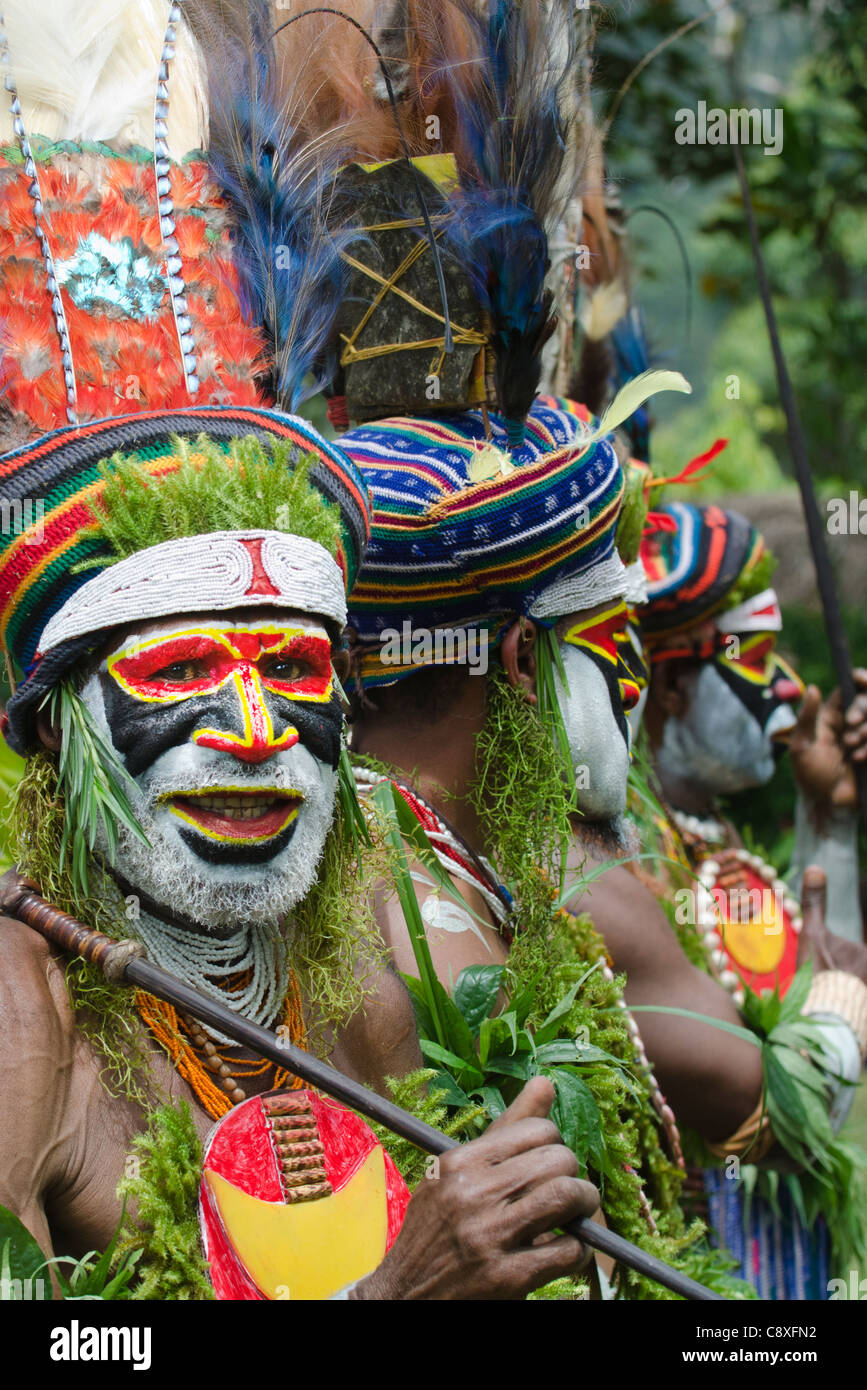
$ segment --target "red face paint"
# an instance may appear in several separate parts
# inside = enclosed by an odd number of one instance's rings
[[[647,682],[647,670],[629,634],[630,613],[626,603],[622,602],[599,615],[570,625],[562,638],[564,642],[586,652],[599,664],[610,670],[616,677],[624,713],[636,705]]]

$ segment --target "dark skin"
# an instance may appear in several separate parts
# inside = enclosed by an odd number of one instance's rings
[[[10,918],[0,920],[0,1018],[0,1201],[18,1214],[48,1257],[55,1252],[76,1255],[107,1246],[121,1214],[115,1188],[126,1170],[134,1136],[144,1128],[144,1115],[137,1105],[110,1096],[98,1078],[102,1062],[75,1024],[65,984],[63,958],[32,930]],[[401,1234],[383,1265],[356,1288],[356,1298],[521,1298],[529,1289],[584,1266],[588,1254],[574,1238],[552,1236],[554,1230],[573,1217],[592,1215],[599,1203],[595,1187],[577,1179],[577,1162],[546,1117],[554,1100],[551,1084],[537,1078],[488,1134],[441,1160],[440,1181],[425,1183],[410,1204]],[[403,1075],[423,1065],[409,997],[391,962],[368,975],[366,1006],[330,1039],[329,1061],[352,1077],[385,1095],[385,1077]],[[152,1081],[168,1096],[188,1100],[202,1139],[214,1123],[143,1029],[144,1043],[152,1052]],[[383,895],[377,917],[385,941],[397,940],[400,906]],[[267,1075],[244,1083],[248,1096],[269,1088]],[[57,732],[42,723],[40,732],[47,746],[57,747]],[[241,1049],[226,1050],[227,1060],[250,1056]],[[317,1022],[307,1009],[308,1027]]]
[[[441,712],[416,705],[397,686],[375,691],[376,714],[365,715],[354,725],[353,746],[403,770],[414,786],[443,812],[476,852],[488,855],[468,793],[474,772],[475,742],[485,718],[484,680],[467,674]],[[597,879],[576,910],[589,910],[608,947],[617,970],[627,972],[627,1003],[684,1007],[738,1024],[739,1017],[728,992],[686,960],[654,895],[625,869],[616,867]],[[715,1142],[734,1132],[755,1107],[761,1092],[761,1062],[756,1048],[732,1038],[720,1049],[718,1029],[670,1016],[642,1014],[641,1033],[663,1090],[683,1119]],[[509,680],[535,703],[534,625],[526,620],[514,623],[503,639],[501,655]],[[429,931],[435,966],[442,982],[448,989],[465,964],[491,962],[471,937]],[[600,852],[580,824],[576,830],[575,867],[612,856]],[[415,973],[405,925],[400,918],[390,944],[397,959],[409,959],[406,968]],[[507,958],[501,940],[496,958]]]
[[[614,866],[594,880],[588,891],[569,905],[575,912],[588,911],[605,942],[615,970],[626,974],[625,998],[628,1005],[679,1007],[737,1025],[741,1020],[728,992],[686,958],[653,892],[625,868]],[[662,1089],[678,1117],[712,1142],[722,1141],[735,1131],[753,1110],[762,1092],[762,1067],[758,1048],[729,1035],[724,1048],[719,1047],[719,1029],[671,1015],[644,1013],[638,1019],[644,1045]],[[513,627],[503,642],[502,660],[510,682],[535,704],[535,626],[527,621]],[[573,846],[568,865],[578,874],[612,858],[611,852],[600,845],[592,825],[575,817]]]

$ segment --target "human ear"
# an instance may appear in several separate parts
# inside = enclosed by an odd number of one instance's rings
[[[332,649],[332,664],[336,675],[341,684],[345,684],[350,672],[350,655],[347,649],[343,648]]]
[[[45,748],[55,752],[60,751],[62,740],[59,724],[51,720],[46,709],[40,708],[36,715],[36,731],[40,741]]]
[[[515,688],[523,691],[528,702],[535,705],[537,701],[536,688],[536,660],[535,655],[536,627],[532,620],[522,617],[512,623],[501,642],[501,659],[509,683]]]

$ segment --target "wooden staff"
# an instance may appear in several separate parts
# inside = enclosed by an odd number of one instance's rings
[[[40,897],[37,885],[28,880],[14,878],[0,889],[0,910],[38,931],[49,943],[96,965],[110,983],[133,985],[189,1014],[300,1077],[303,1081],[392,1131],[428,1154],[441,1155],[458,1146],[457,1142],[317,1058],[229,1010],[224,1004],[198,991],[147,960],[142,944],[132,941],[115,941],[69,916]],[[564,1228],[582,1242],[685,1298],[700,1301],[724,1301],[721,1296],[592,1220],[580,1217]]]

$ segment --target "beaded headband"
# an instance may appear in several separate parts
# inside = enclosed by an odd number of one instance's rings
[[[33,705],[85,651],[99,630],[173,612],[264,604],[289,607],[327,617],[339,628],[345,620],[345,593],[354,582],[370,531],[365,483],[350,459],[302,419],[263,409],[226,406],[138,414],[61,429],[0,458],[0,510],[13,515],[24,499],[39,499],[39,520],[0,534],[0,644],[25,675],[8,706],[7,738],[16,747],[26,746],[25,728]],[[316,541],[288,534],[275,517],[270,529],[202,535],[153,546],[100,571],[92,563],[116,559],[94,526],[94,511],[105,486],[99,463],[118,452],[156,480],[180,467],[179,441],[190,441],[195,458],[195,441],[202,435],[228,452],[233,440],[251,436],[265,443],[289,443],[290,459],[310,458],[309,481],[340,512],[341,532],[336,561]]]

